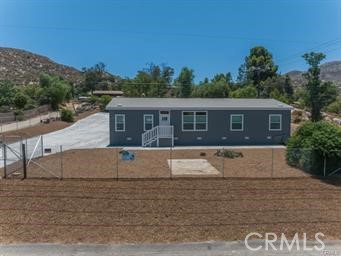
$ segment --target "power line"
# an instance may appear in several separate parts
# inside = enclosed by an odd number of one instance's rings
[[[341,43],[341,38],[335,38],[335,39],[324,42],[313,47],[307,49],[288,56],[277,61],[277,63],[282,63],[292,62],[292,60],[293,60],[303,56],[302,55],[308,52],[316,50],[322,48],[333,46],[334,44],[338,44]]]
[[[172,36],[181,37],[207,38],[210,39],[233,40],[240,40],[259,41],[263,41],[283,43],[290,43],[303,44],[312,43],[311,41],[299,40],[276,39],[272,38],[247,37],[239,36],[210,35],[210,34],[185,33],[160,32],[156,31],[152,32],[151,30],[150,32],[132,31],[118,30],[110,28],[92,28],[70,27],[44,26],[26,25],[16,25],[0,24],[0,27],[6,28],[23,29],[51,30],[72,31],[97,32],[104,32],[109,31],[117,33],[122,33],[142,35]]]

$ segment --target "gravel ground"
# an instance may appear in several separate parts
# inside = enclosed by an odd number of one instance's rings
[[[39,180],[0,180],[0,243],[105,243],[138,242],[176,242],[218,240],[241,240],[250,232],[258,232],[263,234],[266,232],[285,233],[288,238],[296,233],[307,233],[309,239],[313,239],[316,232],[325,233],[325,239],[337,240],[341,238],[341,180],[320,180],[309,178],[268,179],[196,179],[119,181]]]

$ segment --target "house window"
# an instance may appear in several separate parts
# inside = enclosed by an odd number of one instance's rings
[[[125,131],[125,115],[123,114],[116,114],[115,117],[115,131],[120,132]]]
[[[184,111],[183,114],[183,126],[182,124],[183,131],[207,131],[207,111]]]
[[[144,131],[146,131],[152,129],[154,126],[154,116],[151,114],[145,114],[144,117]]]
[[[233,131],[243,131],[244,125],[244,116],[241,114],[234,114],[230,116],[230,130]]]
[[[282,115],[280,114],[273,114],[269,115],[269,130],[272,131],[280,131],[282,128]]]

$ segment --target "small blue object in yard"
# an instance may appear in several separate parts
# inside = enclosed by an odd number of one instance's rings
[[[119,152],[121,153],[120,154],[122,155],[122,160],[134,160],[135,158],[135,157],[134,153],[124,150],[123,150]]]

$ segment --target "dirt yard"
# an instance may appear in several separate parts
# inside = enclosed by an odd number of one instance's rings
[[[59,130],[63,129],[73,124],[61,121],[54,121],[47,124],[41,124],[26,128],[14,131],[3,133],[3,135],[8,136],[21,136],[21,137],[26,139],[45,134]],[[99,112],[98,108],[95,110],[82,113],[75,117],[75,121],[77,121],[95,113]]]
[[[0,243],[93,243],[198,241],[217,240],[235,240],[244,239],[249,232],[266,232],[285,233],[287,237],[293,237],[296,232],[307,233],[311,240],[317,231],[325,234],[325,239],[341,239],[341,181],[325,181],[309,178],[291,178],[289,179],[192,179],[162,180],[108,181],[50,180],[0,180]]]
[[[174,175],[171,171],[171,167],[168,163],[168,159],[204,159],[218,171],[218,175],[200,175],[200,177],[216,177],[257,178],[277,177],[281,178],[296,177],[308,177],[308,174],[300,170],[287,165],[285,158],[285,149],[275,148],[277,149],[232,149],[236,152],[242,153],[243,157],[233,159],[221,157],[215,155],[216,149],[197,149],[193,150],[183,149],[168,150],[164,149],[160,150],[131,150],[135,157],[133,161],[123,161],[119,152],[123,149],[113,148],[101,148],[99,149],[85,149],[69,150],[59,153],[46,156],[42,158],[35,159],[29,164],[28,171],[28,177],[35,178],[41,177],[50,178],[55,177],[74,178],[163,178],[192,177],[191,175]],[[199,176],[193,175],[194,178]]]

